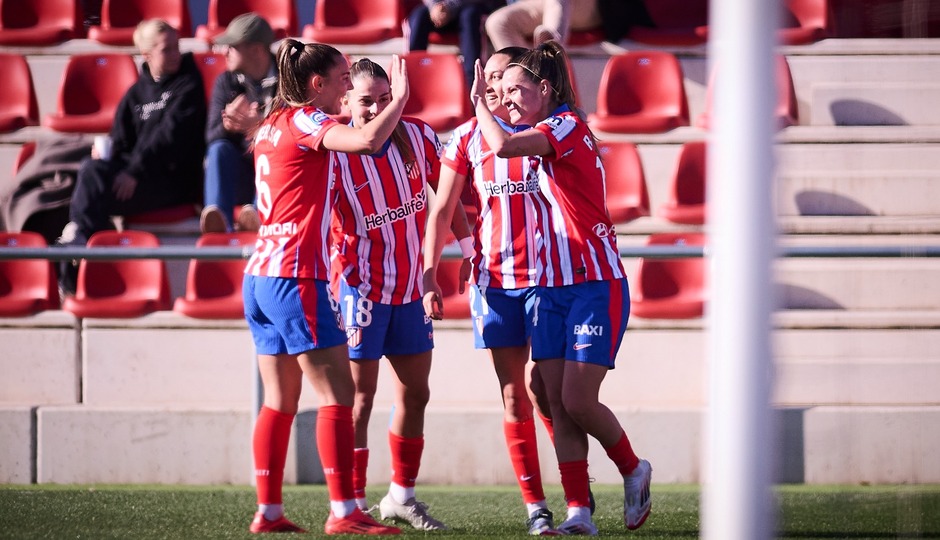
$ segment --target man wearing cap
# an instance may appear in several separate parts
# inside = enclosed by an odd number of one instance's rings
[[[253,132],[264,116],[276,92],[277,82],[276,61],[270,49],[275,35],[269,23],[255,13],[246,13],[233,19],[224,33],[216,39],[215,43],[226,47],[225,54],[227,71],[219,75],[215,82],[209,103],[206,136],[207,143],[204,206],[200,222],[202,232],[224,232],[232,230],[257,231],[260,221],[253,203],[255,196],[253,159],[249,147]],[[233,211],[239,207],[238,218],[233,221]]]

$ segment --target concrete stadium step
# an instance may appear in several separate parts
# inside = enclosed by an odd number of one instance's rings
[[[80,343],[80,324],[74,316],[61,310],[43,311],[30,317],[12,318],[0,318],[0,342],[6,352],[0,356],[0,404],[42,405],[75,404],[81,401],[82,373]]]
[[[940,202],[935,195],[940,184],[940,177],[935,171],[919,170],[902,171],[898,170],[845,170],[841,171],[825,170],[818,171],[802,170],[798,171],[781,171],[777,178],[777,215],[808,216],[824,215],[833,216],[917,216],[940,215]]]
[[[6,443],[0,448],[0,482],[55,484],[133,483],[194,485],[251,484],[251,412],[241,411],[73,406],[30,407],[0,407],[0,430]],[[905,484],[940,482],[940,462],[932,457],[940,439],[940,432],[933,428],[940,420],[940,406],[816,406],[775,410],[775,439],[772,443],[778,458],[773,477],[775,482]],[[429,411],[425,426],[425,447],[419,484],[476,485],[515,485],[502,437],[502,411],[491,408],[482,410]],[[705,408],[614,409],[638,453],[652,462],[656,484],[701,482],[706,412]],[[296,419],[285,474],[286,483],[322,483],[323,477],[313,441],[316,410],[305,410]],[[389,409],[376,407],[370,427],[370,496],[377,499],[383,492],[391,469],[385,443]],[[588,458],[593,479],[602,484],[619,484],[622,479],[599,444],[591,439]],[[560,480],[550,444],[544,430],[538,427],[542,481],[557,485]],[[884,456],[892,456],[888,467]]]
[[[889,51],[865,54],[844,51],[838,54],[805,54],[787,56],[798,100],[801,124],[834,123],[851,118],[852,123],[878,122],[893,114],[911,124],[931,123],[936,118],[924,113],[933,108],[931,97],[936,91],[926,91],[940,78],[940,56],[934,48],[925,53],[911,53],[893,54]],[[916,93],[898,92],[900,86],[921,90]],[[909,101],[903,101],[905,94]]]
[[[777,285],[782,307],[790,309],[876,310],[896,311],[936,309],[940,304],[940,285],[935,278],[940,268],[940,259],[862,259],[858,258],[834,259],[804,259],[784,259],[777,262],[774,281]]]
[[[6,376],[0,383],[0,404],[28,406],[70,404],[115,407],[166,407],[249,410],[255,397],[254,350],[247,327],[243,321],[203,321],[188,319],[171,312],[159,312],[136,320],[82,320],[81,354],[65,354],[59,341],[75,331],[65,326],[24,332],[20,326],[0,329],[5,340],[19,331],[30,343],[32,362],[27,363],[15,355],[6,355],[0,362]],[[863,403],[928,404],[936,402],[935,388],[924,383],[940,380],[940,359],[934,354],[940,344],[940,312],[934,310],[903,312],[816,310],[794,310],[775,313],[774,343],[780,372],[776,392],[778,406],[793,406],[808,403],[852,404]],[[604,401],[617,408],[702,406],[706,401],[702,387],[707,375],[705,358],[706,320],[648,320],[632,318],[618,358],[618,368],[609,373],[602,394]],[[431,374],[431,409],[467,409],[499,407],[498,384],[487,352],[471,348],[472,336],[469,321],[445,321],[435,327],[436,357]],[[394,403],[391,375],[383,365],[375,406],[391,407]],[[842,377],[858,381],[858,385],[841,387],[817,381],[820,373]],[[306,407],[316,407],[316,398],[307,390],[300,401]],[[880,393],[870,386],[883,385]]]
[[[940,130],[909,127],[848,128],[844,127],[816,128],[801,127],[784,130],[779,136],[775,150],[778,163],[773,196],[777,201],[778,215],[782,217],[832,215],[908,217],[921,219],[938,214],[939,204],[931,194],[940,166]],[[632,138],[637,143],[644,171],[653,217],[667,200],[682,143],[703,138],[703,133],[686,127],[664,136],[648,136]],[[830,229],[814,231],[810,228],[807,232],[827,233],[838,232]],[[934,142],[923,142],[926,133]],[[613,139],[630,140],[616,135]]]

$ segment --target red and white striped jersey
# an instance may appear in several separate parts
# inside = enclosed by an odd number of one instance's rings
[[[329,236],[331,197],[330,174],[330,152],[321,146],[324,134],[338,123],[315,107],[288,108],[265,120],[254,137],[255,178],[258,210],[262,220],[255,251],[246,266],[246,273],[259,276],[309,278],[323,280],[329,280]]]
[[[527,158],[504,159],[496,156],[484,139],[475,118],[456,128],[442,156],[442,164],[467,177],[478,213],[476,223],[472,224],[475,250],[472,279],[478,286],[511,289],[525,288],[536,285],[536,217],[532,197],[539,188],[537,179],[529,179]],[[496,119],[507,132],[514,132],[513,128]]]
[[[548,138],[554,150],[554,155],[545,157],[529,157],[531,171],[538,179],[540,190],[535,200],[539,222],[539,284],[545,286],[560,286],[586,282],[618,279],[625,276],[619,255],[614,227],[606,207],[605,172],[588,127],[578,116],[564,105],[533,128],[542,131]]]
[[[406,162],[396,146],[390,139],[381,152],[374,155],[336,154],[332,172],[335,176],[336,196],[333,209],[332,266],[333,275],[342,274],[349,285],[358,289],[361,295],[381,304],[400,305],[420,299],[422,295],[422,248],[426,227],[428,200],[426,187],[429,181],[436,185],[440,170],[439,156],[441,144],[432,128],[420,120],[408,118],[401,121],[414,159]]]

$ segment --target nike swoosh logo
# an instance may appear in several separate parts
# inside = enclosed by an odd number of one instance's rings
[[[525,476],[521,476],[519,477],[520,481],[526,482],[532,479],[534,477],[531,475],[527,475]]]
[[[579,344],[574,344],[573,349],[576,350],[581,350],[589,347],[592,346],[592,343],[577,343]]]
[[[369,185],[369,181],[366,182],[359,185],[354,185],[353,187],[355,192],[358,192]]]

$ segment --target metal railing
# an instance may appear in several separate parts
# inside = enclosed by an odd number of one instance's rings
[[[202,247],[188,246],[167,246],[140,248],[134,247],[63,247],[38,248],[30,247],[10,247],[0,248],[0,260],[27,259],[45,259],[55,261],[83,259],[92,260],[149,259],[174,260],[187,259],[211,260],[248,259],[255,249],[251,246],[237,247],[213,246]],[[778,248],[778,257],[785,258],[929,258],[940,257],[940,246],[896,245],[866,246],[782,246]],[[651,245],[619,248],[620,256],[626,258],[640,258],[659,259],[704,257],[708,254],[708,246]],[[457,258],[461,255],[457,246],[445,246],[443,258]]]

